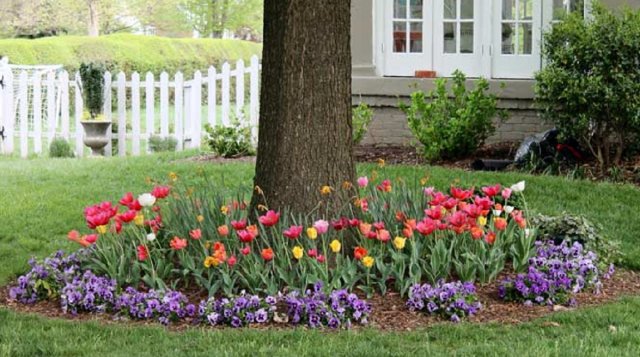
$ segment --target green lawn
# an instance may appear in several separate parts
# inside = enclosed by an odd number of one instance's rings
[[[301,329],[280,331],[191,329],[185,332],[172,332],[158,326],[145,327],[51,320],[18,314],[0,308],[0,356],[101,355],[187,355],[257,354],[366,355],[372,356],[405,354],[508,355],[515,353],[525,356],[568,355],[636,355],[640,340],[640,297],[632,297],[601,307],[556,314],[549,318],[517,326],[463,324],[459,325],[443,324],[419,331],[389,334],[371,330],[331,333],[308,331]],[[66,240],[66,232],[83,225],[82,210],[86,205],[102,200],[117,200],[124,191],[140,192],[147,190],[146,177],[162,179],[172,170],[183,180],[197,187],[199,167],[203,169],[218,187],[228,193],[241,189],[247,191],[251,186],[253,168],[252,164],[201,164],[182,160],[191,153],[128,158],[69,160],[34,159],[30,160],[0,159],[0,284],[6,283],[25,270],[30,255],[42,256],[60,248],[74,248]],[[640,219],[636,218],[640,205],[640,189],[627,185],[599,184],[583,181],[570,181],[554,177],[536,177],[515,173],[475,173],[437,168],[397,166],[378,169],[380,176],[394,177],[403,176],[409,181],[428,175],[435,186],[445,188],[457,178],[465,186],[493,183],[511,184],[524,178],[527,182],[526,196],[530,207],[537,212],[552,214],[564,211],[583,214],[604,226],[604,234],[623,243],[627,266],[640,269]],[[374,166],[360,165],[359,171],[370,172]],[[549,320],[559,323],[560,327],[546,326]],[[617,333],[610,332],[609,325],[616,325]]]

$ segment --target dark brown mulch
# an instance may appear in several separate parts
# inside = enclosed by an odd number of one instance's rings
[[[525,307],[524,304],[504,302],[497,297],[497,282],[488,284],[478,287],[478,296],[483,306],[480,312],[468,320],[474,323],[490,323],[517,324],[571,309],[559,306],[554,307],[542,306]],[[377,295],[370,299],[373,306],[373,311],[370,321],[370,326],[379,330],[392,331],[409,331],[430,326],[439,323],[443,323],[442,318],[426,316],[422,313],[415,313],[408,310],[405,305],[405,301],[398,293],[390,292],[383,296]],[[615,273],[611,280],[603,280],[603,286],[602,293],[597,295],[590,292],[584,292],[575,296],[579,306],[575,309],[605,304],[623,296],[640,295],[640,273],[622,270]],[[8,301],[8,287],[2,287],[0,291],[0,306],[22,313],[29,313],[51,318],[58,318],[76,321],[85,321],[94,320],[110,324],[115,323],[124,323],[125,320],[117,321],[108,315],[98,315],[82,313],[76,316],[69,315],[62,312],[58,301],[42,301],[30,306]],[[171,330],[184,330],[192,325],[190,320],[169,326]],[[157,325],[157,323],[148,321],[134,321],[126,320],[126,324],[143,325]],[[268,326],[255,326],[259,328],[278,329],[288,328],[282,324],[273,324]]]

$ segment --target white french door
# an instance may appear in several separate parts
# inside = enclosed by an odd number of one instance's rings
[[[384,6],[383,11],[384,15],[384,74],[388,76],[414,76],[416,70],[429,70],[433,67],[432,58],[432,20],[433,16],[430,4],[432,0],[384,0]]]
[[[439,76],[451,76],[455,70],[460,70],[470,77],[477,77],[483,74],[483,26],[485,26],[483,19],[482,3],[487,0],[435,0],[434,12],[435,16],[434,41],[434,66]]]
[[[493,19],[492,78],[532,78],[535,71],[540,70],[541,60],[541,33],[543,25],[541,0],[493,0]]]

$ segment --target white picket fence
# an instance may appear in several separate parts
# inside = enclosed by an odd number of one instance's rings
[[[117,133],[105,151],[107,156],[112,154],[111,143],[116,142],[118,156],[139,155],[149,151],[149,139],[154,136],[165,138],[172,137],[177,140],[177,150],[201,147],[203,135],[203,124],[230,126],[234,117],[240,120],[242,125],[251,127],[254,144],[257,140],[257,132],[259,108],[259,80],[261,67],[258,57],[254,56],[247,67],[242,59],[236,62],[234,70],[227,61],[218,69],[210,67],[205,77],[199,70],[187,81],[180,71],[171,78],[165,71],[156,79],[152,73],[147,73],[143,80],[138,72],[128,76],[121,72],[114,76],[110,72],[105,73],[104,116],[117,127]],[[4,127],[4,138],[0,146],[0,154],[13,155],[16,151],[16,143],[19,143],[19,156],[25,158],[32,154],[40,154],[53,139],[59,137],[70,140],[78,157],[84,156],[89,150],[82,145],[84,132],[80,123],[84,112],[79,73],[72,75],[63,70],[56,71],[44,66],[42,71],[12,66],[5,57],[0,63],[0,131]]]

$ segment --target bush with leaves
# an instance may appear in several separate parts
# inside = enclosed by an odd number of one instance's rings
[[[554,124],[565,137],[575,138],[595,156],[602,172],[613,165],[619,165],[627,147],[637,139],[640,129],[640,54],[640,11],[624,10],[618,15],[599,4],[594,4],[591,21],[584,21],[580,15],[569,15],[563,22],[556,24],[550,32],[545,35],[543,53],[547,66],[536,75],[536,102],[544,119]]]
[[[49,148],[49,156],[53,158],[72,158],[75,156],[73,151],[68,141],[63,138],[56,138],[51,141]]]
[[[104,65],[96,63],[84,63],[80,65],[79,71],[81,79],[82,91],[84,102],[84,104],[89,112],[91,119],[97,119],[103,109],[104,101],[104,75],[106,71]]]
[[[254,149],[251,142],[251,128],[241,126],[237,120],[233,125],[229,127],[219,126],[213,127],[207,124],[205,128],[208,134],[207,141],[208,145],[215,154],[222,157],[229,158],[254,155]]]
[[[361,102],[357,107],[353,108],[352,122],[353,128],[353,141],[354,145],[360,144],[364,138],[372,119],[373,115],[373,111],[365,102]]]
[[[422,91],[413,92],[410,105],[401,102],[400,107],[407,116],[409,128],[423,146],[423,153],[425,158],[430,161],[442,159],[453,159],[463,157],[472,153],[491,135],[496,131],[493,120],[496,116],[503,120],[506,118],[506,112],[497,108],[497,96],[493,94],[488,94],[489,84],[487,80],[481,78],[476,81],[476,88],[467,91],[466,84],[466,77],[462,72],[456,71],[452,79],[451,92],[447,91],[448,79],[440,78],[435,81],[435,89],[426,94]]]
[[[170,152],[175,151],[178,143],[176,139],[172,137],[163,138],[159,136],[155,135],[149,139],[149,146],[152,152],[156,153],[161,152]]]

